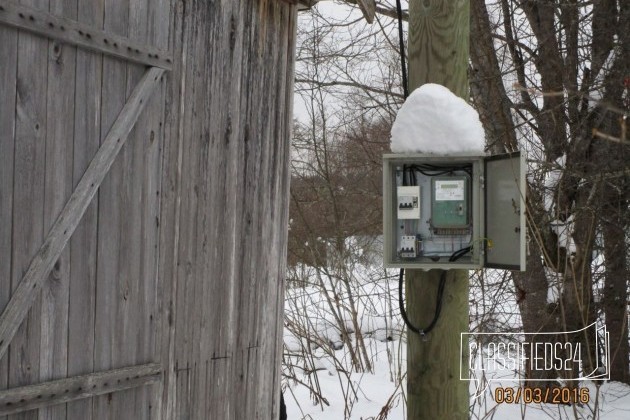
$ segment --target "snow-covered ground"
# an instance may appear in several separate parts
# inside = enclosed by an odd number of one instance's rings
[[[317,269],[305,266],[291,270],[285,305],[285,316],[283,380],[285,400],[289,419],[388,419],[405,420],[405,397],[406,343],[397,304],[398,282],[396,270],[385,271],[376,264],[354,262],[340,269]],[[491,381],[489,387],[477,398],[475,381],[470,383],[470,419],[590,419],[621,420],[630,418],[630,387],[621,383],[583,381],[579,386],[588,388],[590,403],[580,405],[530,404],[496,404],[493,391],[499,386],[516,388],[518,384],[513,375],[501,381]],[[520,321],[510,283],[503,280],[502,272],[489,272],[483,273],[471,273],[471,329],[482,323],[493,323],[499,328],[518,330]],[[491,371],[486,373],[486,378],[496,378],[506,373]],[[348,334],[344,340],[341,325]],[[479,284],[484,281],[485,295]],[[479,377],[479,372],[471,372],[471,376]]]

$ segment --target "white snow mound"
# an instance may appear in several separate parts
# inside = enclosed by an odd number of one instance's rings
[[[448,88],[437,84],[424,84],[410,94],[398,113],[391,132],[391,150],[395,153],[403,153],[418,152],[430,154],[442,154],[461,153],[484,154],[484,131],[479,119],[478,113],[465,101],[451,92]]]

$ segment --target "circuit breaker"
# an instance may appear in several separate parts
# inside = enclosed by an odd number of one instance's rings
[[[420,187],[416,186],[399,186],[397,189],[398,211],[398,219],[420,219]]]
[[[443,156],[412,154],[389,154],[384,156],[383,165],[384,186],[383,190],[384,240],[384,262],[386,267],[392,267],[434,269],[494,267],[525,270],[525,162],[518,152],[509,155],[491,156]]]

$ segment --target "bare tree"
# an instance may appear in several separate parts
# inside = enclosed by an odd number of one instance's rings
[[[630,44],[627,29],[630,9],[625,2],[609,1],[582,2],[574,1],[560,2],[501,0],[493,5],[480,0],[472,0],[471,27],[475,48],[471,49],[471,76],[473,97],[488,136],[490,149],[496,153],[514,150],[518,147],[527,151],[531,163],[528,193],[529,258],[527,272],[513,274],[525,332],[575,330],[585,327],[602,315],[611,334],[612,378],[628,382],[627,259],[626,223],[628,208],[628,176],[624,157],[629,151],[625,136],[625,118],[628,112],[628,90],[627,81]],[[603,256],[606,262],[605,274],[601,278],[594,271],[594,255]],[[558,301],[549,301],[548,296],[557,281],[560,293]],[[594,294],[602,290],[604,297],[601,305]],[[584,337],[584,344],[593,344],[593,337]],[[530,372],[531,379],[537,379],[536,372]]]

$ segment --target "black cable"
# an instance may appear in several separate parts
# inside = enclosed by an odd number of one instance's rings
[[[472,174],[469,166],[438,166],[427,164],[413,164],[409,165],[403,165],[403,185],[418,185],[417,182],[416,171],[426,176],[438,176],[450,174],[456,171],[463,171],[472,176]]]
[[[402,14],[402,10],[401,1],[397,0],[396,2],[398,22],[399,42],[400,46],[400,50],[402,73],[402,81],[404,97],[405,99],[409,96],[407,76],[406,61],[405,57],[404,38],[403,33]]]
[[[414,164],[409,166],[411,169],[419,172],[426,176],[436,176],[445,175],[457,171],[463,171],[467,173],[472,176],[472,172],[469,165],[465,166],[439,166],[428,164]]]
[[[409,319],[406,312],[403,296],[403,287],[404,283],[403,279],[404,275],[404,271],[401,267],[399,277],[399,306],[402,317],[408,329],[418,334],[423,336],[430,332],[434,327],[439,317],[441,310],[446,279],[446,271],[443,271],[441,275],[436,298],[436,306],[434,316],[430,324],[425,329],[421,329],[413,325]]]
[[[399,275],[399,306],[402,317],[408,329],[422,336],[428,334],[435,326],[440,315],[442,306],[444,289],[445,289],[446,279],[446,270],[442,271],[436,297],[436,305],[433,319],[427,327],[423,329],[417,327],[412,324],[408,317],[405,307],[403,295],[404,295],[404,280],[403,282],[404,274],[404,269],[401,267]],[[453,262],[457,260],[473,249],[469,246],[454,252],[449,258],[449,262]]]

